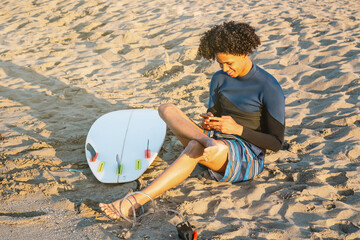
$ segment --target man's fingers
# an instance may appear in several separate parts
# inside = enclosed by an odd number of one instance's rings
[[[221,121],[222,119],[223,118],[215,117],[211,116],[213,117],[209,117],[208,120],[212,122],[217,121]]]
[[[206,125],[215,126],[219,126],[223,124],[220,122],[216,122],[218,121],[214,122],[216,121],[212,122],[210,122]]]

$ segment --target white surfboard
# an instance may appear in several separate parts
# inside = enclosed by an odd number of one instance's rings
[[[133,181],[140,177],[151,164],[158,154],[164,141],[166,133],[166,124],[160,117],[157,111],[152,109],[132,109],[128,110],[121,110],[108,113],[102,116],[93,123],[88,133],[85,145],[86,158],[92,172],[99,181],[105,183],[120,183]]]

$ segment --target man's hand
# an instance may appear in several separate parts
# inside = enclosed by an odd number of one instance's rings
[[[207,130],[211,130],[211,129],[208,124],[209,120],[209,117],[213,117],[213,114],[210,112],[205,113],[207,114],[200,114],[200,116],[204,118],[202,121],[202,128]]]
[[[235,134],[241,136],[241,135],[243,131],[243,126],[237,124],[231,116],[227,116],[217,117],[209,116],[209,117],[203,120],[204,125],[209,129],[213,129],[220,132],[227,134]]]

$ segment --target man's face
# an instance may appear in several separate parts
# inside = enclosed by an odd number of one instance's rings
[[[216,60],[219,64],[223,71],[227,73],[230,76],[234,78],[243,76],[247,74],[245,66],[246,66],[248,59],[248,55],[235,55],[224,53],[217,53],[215,56]]]

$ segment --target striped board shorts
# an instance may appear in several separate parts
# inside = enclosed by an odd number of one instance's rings
[[[240,137],[236,135],[225,134],[212,130],[207,133],[208,136],[217,140],[219,140],[229,147],[228,163],[226,167],[225,173],[220,173],[209,169],[210,175],[216,180],[220,182],[240,182],[249,180],[260,174],[263,170],[264,164],[264,153],[256,146],[244,140]]]

